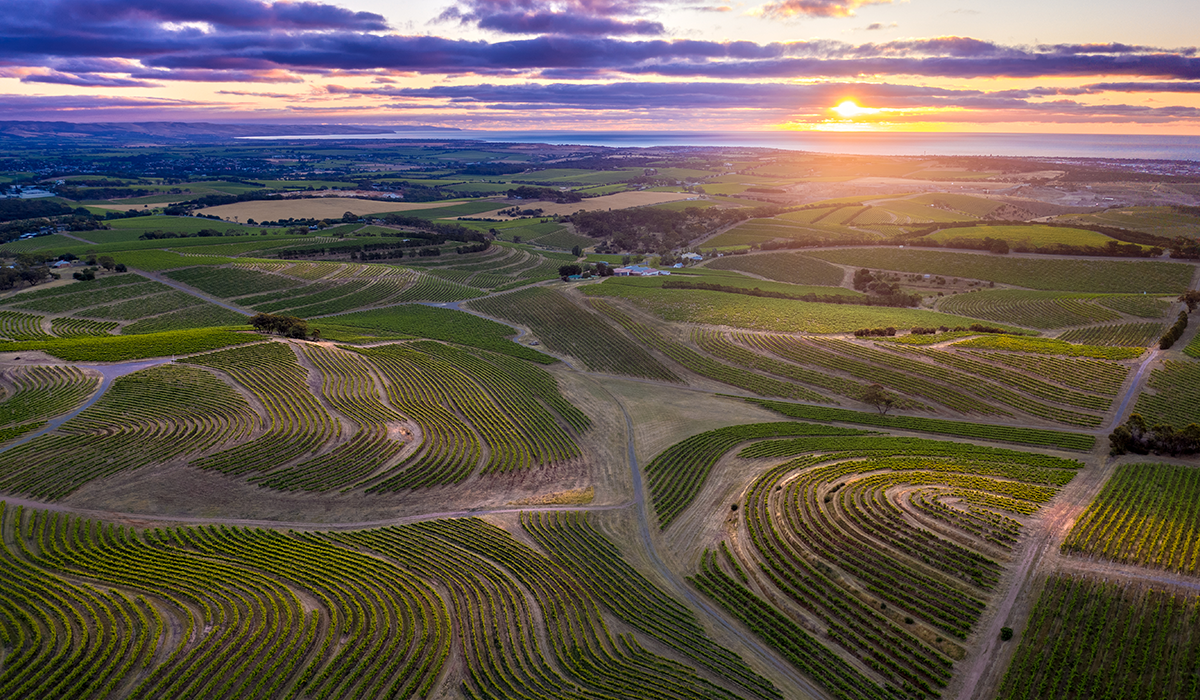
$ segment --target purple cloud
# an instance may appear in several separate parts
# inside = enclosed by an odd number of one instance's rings
[[[179,24],[196,23],[237,30],[319,30],[382,31],[388,28],[386,20],[376,13],[354,12],[337,6],[314,2],[283,2],[269,3],[256,0],[172,0],[166,3],[155,0],[49,0],[28,5],[20,12],[7,12],[3,23],[31,27],[68,27],[81,33],[100,27],[130,26],[166,23]]]
[[[771,18],[786,18],[799,15],[821,17],[844,17],[853,16],[857,8],[865,5],[884,4],[890,4],[893,0],[782,0],[782,2],[769,3],[762,8],[763,16]]]
[[[580,36],[662,35],[666,29],[660,22],[641,19],[620,19],[641,14],[646,10],[637,2],[629,0],[563,0],[559,2],[548,2],[544,0],[462,0],[457,4],[449,7],[439,16],[438,21],[456,21],[462,24],[472,24],[482,29],[511,34],[546,34]]]
[[[1068,44],[1031,47],[1008,46],[967,37],[944,37],[855,44],[831,40],[770,43],[617,38],[607,35],[656,33],[662,28],[646,16],[657,7],[648,0],[565,0],[553,6],[545,0],[466,0],[447,11],[446,18],[483,24],[522,17],[521,31],[542,31],[542,36],[493,42],[375,33],[386,25],[381,17],[314,2],[268,4],[257,0],[183,0],[167,3],[144,0],[50,0],[29,5],[29,11],[0,14],[0,64],[22,69],[21,77],[40,75],[49,80],[94,87],[145,87],[137,81],[195,81],[296,82],[301,74],[386,73],[521,75],[554,80],[658,75],[696,80],[777,80],[803,78],[857,79],[861,77],[916,76],[937,78],[1016,77],[1022,78],[1087,76],[1115,80],[1200,80],[1200,59],[1195,48],[1173,50],[1125,44]],[[504,25],[517,32],[518,24]]]
[[[160,86],[159,84],[142,80],[130,78],[111,77],[92,74],[80,75],[55,71],[51,71],[47,73],[34,73],[21,77],[21,83],[39,83],[60,84],[84,87],[150,88]]]

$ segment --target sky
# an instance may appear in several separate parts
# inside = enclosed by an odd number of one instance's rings
[[[1193,0],[752,0],[366,0],[279,2],[255,0],[0,0],[0,120],[257,122],[323,124],[429,125],[477,130],[602,131],[733,131],[737,130],[906,131],[1200,135],[1200,2]]]

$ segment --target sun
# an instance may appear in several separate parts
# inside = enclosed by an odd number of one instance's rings
[[[852,100],[848,99],[830,109],[844,119],[853,119],[857,117],[879,113],[881,110],[873,108],[862,107]]]

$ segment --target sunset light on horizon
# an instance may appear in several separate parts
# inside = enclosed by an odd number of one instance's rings
[[[1135,11],[1114,2],[1007,3],[1001,6],[976,0],[778,0],[744,3],[676,2],[672,0],[423,0],[400,4],[371,0],[284,2],[249,0],[150,2],[146,0],[43,0],[3,14],[0,26],[0,120],[95,122],[180,121],[454,127],[471,130],[570,130],[731,131],[834,130],[1200,135],[1200,59],[1194,33],[1200,10],[1190,0],[1154,0]]]

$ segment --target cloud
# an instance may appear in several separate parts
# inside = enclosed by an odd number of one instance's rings
[[[28,3],[18,12],[6,12],[4,23],[46,28],[67,27],[80,33],[86,33],[96,28],[144,25],[169,25],[176,29],[194,29],[207,26],[220,29],[249,30],[318,30],[383,31],[389,28],[382,15],[366,12],[356,12],[332,5],[315,2],[263,2],[256,0],[171,0],[165,3],[158,0],[48,0],[43,2]]]
[[[229,0],[162,2],[147,0],[49,0],[28,5],[28,11],[0,13],[0,64],[26,70],[19,77],[91,87],[147,87],[150,81],[297,83],[304,76],[414,73],[435,75],[523,76],[549,80],[606,79],[628,76],[657,76],[702,81],[889,78],[1083,77],[1115,81],[1200,81],[1200,59],[1195,48],[1172,49],[1119,43],[1013,46],[967,37],[952,36],[856,43],[828,40],[767,43],[654,38],[663,29],[652,17],[668,0],[463,0],[446,11],[444,20],[500,27],[507,34],[533,32],[539,36],[514,36],[502,41],[472,41],[388,33],[382,17],[316,2],[266,3],[255,0]],[[813,0],[823,7],[850,7],[856,3]]]
[[[174,81],[203,82],[271,83],[300,83],[305,82],[303,78],[282,70],[221,70],[199,69],[185,70],[158,70],[144,71],[131,74],[135,78]]]
[[[1066,99],[1045,101],[1055,90],[1001,91],[961,90],[912,85],[833,82],[808,84],[619,82],[606,84],[553,83],[445,85],[422,88],[384,87],[357,88],[329,86],[329,94],[374,97],[389,100],[381,106],[399,111],[453,110],[457,117],[476,119],[489,112],[504,113],[500,119],[571,119],[585,112],[614,120],[688,120],[700,116],[717,124],[751,112],[756,119],[818,123],[828,119],[830,106],[851,97],[868,106],[888,110],[881,118],[893,123],[928,121],[999,123],[1038,121],[1048,123],[1165,123],[1199,118],[1200,110],[1187,106],[1092,105]]]
[[[647,10],[635,0],[559,0],[555,2],[544,0],[460,0],[457,4],[448,8],[438,17],[438,21],[475,25],[482,29],[511,34],[545,34],[581,36],[661,35],[666,31],[660,22],[635,18]]]
[[[890,4],[893,0],[782,0],[782,2],[769,3],[763,6],[760,11],[761,15],[768,18],[787,18],[801,15],[817,17],[846,17],[853,16],[857,8],[865,5]]]
[[[865,29],[867,31],[878,31],[898,27],[898,23],[894,22],[886,24],[876,22],[868,25]]]
[[[32,73],[22,77],[20,82],[29,83],[38,83],[61,84],[83,87],[149,88],[158,87],[160,84],[131,78],[112,77],[93,74],[79,75],[52,70],[45,73]]]

